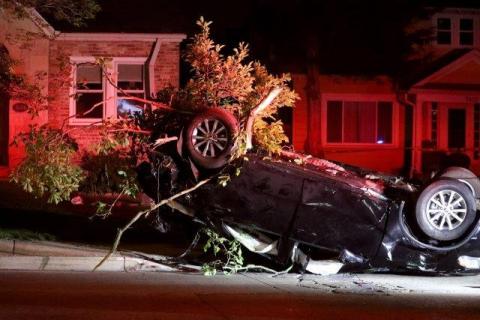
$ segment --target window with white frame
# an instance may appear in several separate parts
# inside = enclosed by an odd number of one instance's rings
[[[460,19],[459,30],[459,39],[460,45],[470,46],[474,44],[474,26],[473,19],[469,18],[462,18]]]
[[[327,123],[326,127],[327,133],[327,143],[364,144],[393,144],[393,105],[391,101],[350,101],[332,100],[327,102]]]
[[[446,14],[444,13],[434,17],[433,22],[436,28],[436,43],[437,45],[453,47],[470,47],[476,45],[476,41],[480,20],[480,11],[476,13],[458,13]]]
[[[91,63],[84,63],[76,66],[75,85],[75,94],[72,96],[75,102],[74,109],[74,114],[76,118],[83,119],[102,119],[104,114],[104,104],[102,103],[104,100],[104,84],[101,66]]]
[[[451,19],[449,18],[437,18],[437,44],[441,44],[448,45],[452,43],[452,26]]]
[[[70,124],[88,124],[100,121],[107,118],[120,118],[125,117],[136,112],[143,112],[145,105],[144,101],[145,97],[145,72],[144,67],[146,58],[113,58],[111,63],[105,64],[103,70],[100,65],[96,64],[94,58],[72,58],[74,69],[74,84],[72,91],[70,105]]]
[[[117,92],[116,99],[117,113],[118,117],[124,117],[135,112],[143,112],[145,105],[143,101],[141,100],[145,98],[144,73],[144,64],[122,64],[117,64]],[[139,98],[138,100],[133,98]]]

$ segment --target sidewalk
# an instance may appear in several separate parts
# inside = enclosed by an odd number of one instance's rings
[[[61,271],[93,271],[94,268],[109,251],[106,249],[102,249],[86,246],[81,246],[55,242],[41,241],[0,240],[0,270]],[[178,269],[169,266],[165,264],[154,262],[143,258],[134,252],[119,252],[110,257],[97,271],[114,271],[123,272],[146,271],[178,271]],[[156,260],[166,260],[166,257],[159,256],[155,256]]]
[[[118,212],[106,219],[91,218],[95,208],[87,205],[75,206],[68,202],[57,205],[48,204],[43,200],[37,199],[26,193],[19,187],[5,180],[0,180],[0,228],[25,230],[52,235],[55,241],[23,240],[0,240],[0,270],[35,270],[92,271],[95,267],[108,252],[116,235],[117,229],[124,226],[130,218],[131,210]],[[191,271],[196,269],[191,266],[179,266],[179,269],[168,265],[169,257],[174,257],[182,253],[188,246],[190,241],[184,234],[182,230],[178,233],[163,234],[150,225],[150,221],[142,219],[122,237],[118,253],[110,257],[98,270],[126,272],[137,271],[177,271],[185,268]]]

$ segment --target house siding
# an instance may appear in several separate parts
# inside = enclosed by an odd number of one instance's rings
[[[49,84],[47,77],[37,77],[48,72],[49,62],[49,40],[42,36],[38,27],[34,22],[27,17],[21,19],[13,18],[4,10],[0,10],[0,42],[8,51],[9,56],[16,62],[13,72],[20,75],[24,75],[27,80],[31,83],[36,83],[41,90],[41,95],[47,95]],[[41,125],[47,123],[47,111],[41,111],[33,120],[29,113],[25,112],[17,112],[13,110],[13,106],[20,101],[10,98],[9,103],[9,122],[8,139],[10,147],[8,149],[8,166],[4,167],[0,166],[0,177],[8,175],[13,167],[15,167],[23,158],[25,153],[22,145],[16,146],[11,145],[15,136],[22,132],[28,131],[30,125],[36,124]],[[32,35],[26,38],[26,34]]]
[[[412,43],[415,53],[407,58],[414,60],[424,60],[423,68],[409,75],[415,83],[411,83],[400,92],[386,82],[357,77],[317,75],[317,84],[310,83],[316,78],[307,73],[293,76],[294,87],[303,100],[297,103],[293,118],[293,144],[296,149],[329,159],[378,170],[397,173],[402,169],[409,169],[402,172],[413,176],[422,174],[427,176],[449,165],[466,165],[460,162],[456,163],[445,161],[446,157],[457,156],[468,157],[470,169],[479,176],[480,172],[480,9],[445,8],[426,20],[415,20],[405,31],[410,34],[427,29],[434,31],[432,41],[421,45]],[[344,97],[372,97],[390,94],[396,100],[397,112],[394,122],[397,126],[394,132],[396,142],[389,146],[333,144],[326,144],[326,97],[335,96],[340,101]],[[437,18],[450,18],[451,26],[450,30],[451,44],[437,44]],[[462,43],[460,23],[462,19],[470,19],[473,23],[472,29],[464,28],[463,32],[472,32],[472,43]],[[322,100],[321,106],[311,102],[312,85],[315,89],[312,95],[319,94]],[[450,139],[456,143],[464,139],[464,147],[449,146]],[[406,135],[411,141],[411,146],[405,147]],[[322,120],[319,124],[311,118],[319,116]],[[464,128],[465,136],[458,136],[462,134],[458,127]],[[411,115],[406,119],[406,107]],[[452,123],[450,124],[450,112],[452,112]]]
[[[295,150],[304,151],[308,150],[308,146],[306,145],[308,137],[308,103],[306,91],[306,87],[307,83],[305,75],[295,74],[291,76],[294,84],[295,91],[296,91],[300,98],[295,104],[293,115],[292,142]]]
[[[370,169],[396,174],[401,172],[404,165],[405,147],[405,121],[404,108],[397,100],[391,81],[385,77],[378,77],[374,79],[370,79],[325,75],[319,75],[315,78],[316,94],[320,103],[314,103],[309,106],[308,90],[309,86],[306,75],[296,74],[292,76],[295,91],[300,95],[301,100],[296,104],[293,119],[293,130],[292,139],[295,150],[310,153],[316,156]],[[328,124],[326,114],[328,100],[357,101],[391,101],[393,108],[392,128],[393,140],[390,145],[372,144],[328,144],[326,138]],[[312,115],[321,118],[320,123],[310,121]]]

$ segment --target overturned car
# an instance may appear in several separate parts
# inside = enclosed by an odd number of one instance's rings
[[[318,273],[367,270],[376,271],[450,273],[478,272],[480,268],[479,218],[477,211],[480,195],[480,181],[471,171],[453,166],[437,176],[435,180],[423,187],[414,186],[397,177],[388,176],[308,156],[286,151],[275,157],[266,156],[260,152],[250,152],[233,162],[228,160],[237,130],[236,121],[224,111],[207,110],[192,119],[179,140],[173,147],[164,146],[160,153],[165,161],[165,150],[177,150],[177,156],[168,156],[170,163],[179,163],[173,167],[155,166],[149,168],[148,184],[144,189],[156,197],[160,189],[163,198],[169,196],[167,189],[177,182],[181,162],[195,172],[197,177],[222,174],[233,168],[237,174],[230,174],[231,180],[227,184],[209,183],[177,201],[172,207],[237,239],[249,249],[283,264],[298,263],[306,270]],[[333,263],[318,262],[317,257],[336,259]]]

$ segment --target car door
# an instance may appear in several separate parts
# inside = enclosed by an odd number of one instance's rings
[[[384,232],[389,205],[389,201],[383,200],[366,192],[357,186],[349,185],[348,179],[338,179],[327,175],[319,175],[315,178],[308,178],[304,181],[302,193],[301,202],[298,208],[293,227],[291,237],[294,241],[298,241],[318,247],[340,252],[345,249],[368,258],[375,254]]]
[[[247,226],[276,235],[283,236],[288,230],[301,197],[303,178],[283,164],[253,158],[242,166],[240,175],[232,179],[225,188],[217,187],[204,196],[210,215],[229,221]]]

